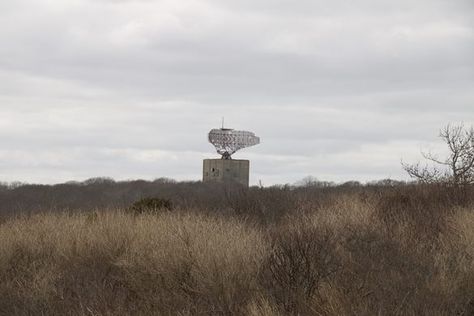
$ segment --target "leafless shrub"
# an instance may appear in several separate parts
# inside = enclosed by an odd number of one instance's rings
[[[327,229],[316,227],[310,224],[306,224],[302,221],[279,227],[272,237],[272,246],[270,254],[264,263],[261,275],[261,281],[269,295],[281,306],[285,313],[297,315],[310,312],[310,302],[317,298],[318,291],[322,283],[340,268],[339,262],[334,250],[336,242],[334,233]]]
[[[163,211],[171,211],[173,208],[172,202],[168,199],[158,198],[143,198],[135,202],[134,202],[128,210],[136,215],[145,213],[156,214]]]
[[[427,165],[423,166],[419,163],[413,164],[402,163],[403,167],[408,174],[419,181],[425,183],[445,183],[457,186],[464,186],[474,183],[474,127],[465,128],[463,124],[457,125],[448,125],[440,131],[440,138],[447,144],[449,151],[449,155],[445,158],[439,158],[438,155],[431,153],[422,153],[423,157],[436,165],[431,167]]]

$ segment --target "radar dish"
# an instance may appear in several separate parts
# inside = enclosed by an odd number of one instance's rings
[[[214,145],[218,153],[222,155],[222,159],[231,159],[231,155],[240,149],[256,145],[260,143],[260,138],[253,133],[248,131],[240,131],[227,128],[221,128],[219,129],[213,129],[209,132],[208,136],[209,142]]]

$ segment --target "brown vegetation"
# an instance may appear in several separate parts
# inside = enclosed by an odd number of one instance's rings
[[[473,191],[463,188],[462,192],[452,187],[419,185],[329,188],[324,187],[227,189],[211,192],[196,184],[187,199],[170,195],[160,195],[171,199],[175,206],[172,211],[131,213],[126,209],[88,210],[81,212],[49,212],[5,218],[0,226],[0,315],[315,315],[472,315],[474,311],[474,215]]]

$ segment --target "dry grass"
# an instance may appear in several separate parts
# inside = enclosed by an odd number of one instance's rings
[[[51,315],[66,314],[86,315],[149,314],[176,314],[191,315],[213,313],[229,314],[239,312],[257,289],[255,278],[266,250],[266,244],[259,232],[236,221],[195,216],[163,214],[159,216],[144,215],[135,217],[121,213],[96,213],[87,215],[41,215],[14,220],[3,224],[0,230],[0,281],[0,313],[5,315],[24,314],[38,315],[42,313]]]
[[[302,198],[295,212],[279,212],[278,221],[264,224],[260,217],[200,214],[196,211],[179,210],[160,214],[142,214],[137,216],[119,211],[96,212],[77,214],[42,214],[6,220],[0,226],[0,315],[7,315],[345,315],[472,315],[474,310],[474,208],[469,205],[460,206],[450,201],[429,199],[430,192],[398,192],[394,190],[380,193],[342,193],[336,198],[312,205]],[[272,191],[270,205],[274,205],[277,193]],[[285,190],[283,199],[288,200],[289,193]],[[261,200],[258,208],[263,209],[265,201]]]

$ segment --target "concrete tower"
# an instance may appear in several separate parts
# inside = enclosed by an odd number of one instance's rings
[[[203,182],[215,181],[218,182],[232,182],[239,183],[245,186],[249,186],[249,160],[221,159],[203,159]]]

